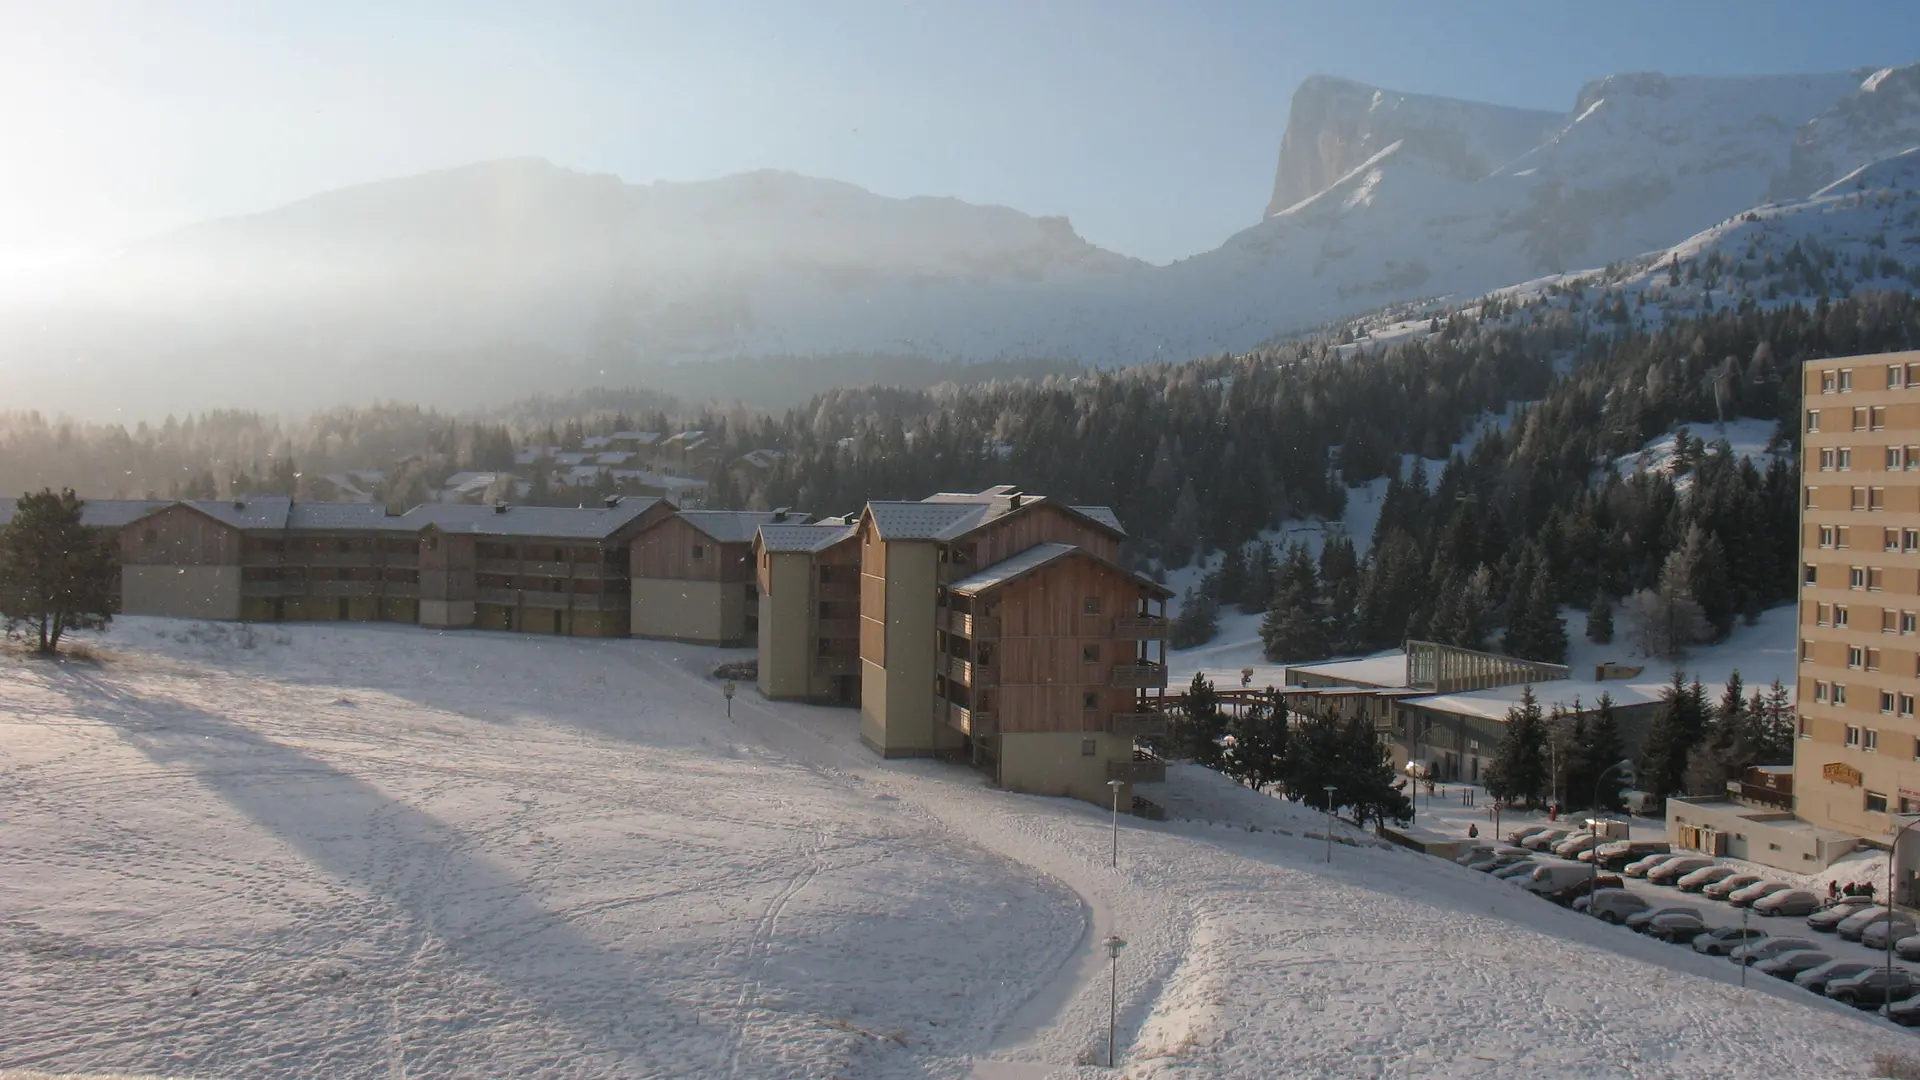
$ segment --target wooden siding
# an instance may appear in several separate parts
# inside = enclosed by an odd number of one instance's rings
[[[720,544],[676,515],[662,519],[633,538],[629,565],[631,577],[736,583],[755,580],[752,543]],[[696,546],[704,556],[696,560],[693,556]]]
[[[1133,709],[1137,692],[1109,686],[1113,666],[1135,662],[1141,655],[1141,643],[1113,636],[1115,613],[1137,611],[1146,595],[1137,583],[1109,567],[1085,558],[1069,558],[1041,569],[986,596],[988,611],[1001,620],[1000,640],[973,646],[990,650],[991,663],[998,668],[998,684],[984,703],[976,698],[974,707],[995,713],[1001,733],[1105,731],[1112,715]],[[1085,614],[1085,603],[1089,597],[1099,600],[1099,615]],[[1096,651],[1096,663],[1086,663],[1083,650],[1090,646]],[[1087,707],[1086,694],[1093,694],[1092,708]]]
[[[187,506],[174,505],[141,519],[121,530],[118,540],[123,564],[134,566],[178,565],[191,566],[240,565],[243,542],[241,531]]]
[[[953,547],[957,552],[965,554],[965,561],[955,561],[950,574],[955,579],[971,574],[1043,543],[1056,542],[1072,544],[1109,561],[1119,561],[1118,540],[1109,533],[1058,505],[1042,502],[1007,515],[971,533]]]
[[[427,600],[472,601],[476,596],[476,536],[444,533],[436,529],[428,529],[422,535],[419,545],[419,579],[420,599]]]

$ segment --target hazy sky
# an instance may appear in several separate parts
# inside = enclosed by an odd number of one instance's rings
[[[1090,241],[1160,263],[1209,249],[1261,217],[1291,94],[1302,78],[1321,71],[1404,90],[1566,110],[1582,82],[1629,69],[1701,74],[1820,71],[1920,61],[1920,3],[1910,0],[1585,2],[1148,2],[727,0],[670,3],[264,2],[0,0],[0,270],[205,218],[263,210],[327,188],[492,158],[531,155],[636,182],[703,179],[767,166],[846,180],[887,195],[938,194],[1068,217]]]

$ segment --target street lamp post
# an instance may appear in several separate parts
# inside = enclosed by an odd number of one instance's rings
[[[1601,811],[1600,792],[1607,776],[1617,771],[1622,772],[1623,776],[1631,777],[1634,767],[1630,760],[1624,758],[1605,769],[1596,779],[1593,797],[1593,805],[1596,813]],[[1594,839],[1593,858],[1590,863],[1589,888],[1589,916],[1596,916],[1594,901],[1594,895],[1599,865],[1598,818],[1594,826]]]
[[[1326,860],[1330,865],[1332,846],[1332,816],[1334,795],[1337,789],[1335,785],[1330,784],[1325,786],[1327,798],[1326,815]]]
[[[1423,780],[1430,778],[1431,771],[1423,754],[1417,758],[1410,758],[1407,770],[1411,789],[1413,812],[1409,820],[1417,823],[1417,813],[1419,789]],[[1431,732],[1434,722],[1429,719],[1410,743],[1410,754],[1419,754],[1424,749],[1427,738]],[[1420,763],[1417,768],[1414,763],[1416,759]]]
[[[1887,891],[1884,905],[1888,910],[1887,922],[1886,967],[1889,992],[1891,988],[1894,948],[1894,928],[1892,919],[1895,900],[1895,864],[1897,860],[1899,841],[1906,831],[1920,824],[1920,816],[1913,816],[1913,820],[1904,825],[1896,832],[1888,853],[1888,878]]]
[[[1118,814],[1120,793],[1125,784],[1122,780],[1114,779],[1108,781],[1108,785],[1112,791],[1113,800],[1112,823],[1112,849],[1110,866],[1117,868]]]
[[[1116,1063],[1117,996],[1117,958],[1120,952],[1128,943],[1117,935],[1110,935],[1104,942],[1110,958],[1110,1009],[1108,1051],[1108,1068],[1114,1068]]]
[[[723,687],[723,693],[726,703],[726,715],[730,720],[731,714],[731,704],[736,692],[736,688],[735,683],[731,681],[726,681]]]

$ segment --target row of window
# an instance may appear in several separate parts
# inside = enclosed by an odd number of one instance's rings
[[[1848,645],[1847,650],[1847,668],[1854,670],[1881,671],[1882,652],[1879,648],[1854,645]],[[1802,639],[1800,643],[1799,656],[1801,663],[1812,663],[1814,659],[1814,642],[1808,639]],[[1920,655],[1916,655],[1912,676],[1920,679]]]
[[[1888,446],[1883,448],[1885,470],[1890,471],[1920,470],[1920,446]],[[1818,467],[1820,471],[1850,471],[1853,467],[1853,447],[1829,447],[1818,450]]]
[[[1882,550],[1886,552],[1912,553],[1920,551],[1920,529],[1883,528],[1882,533]],[[1825,549],[1845,550],[1850,549],[1851,527],[1842,525],[1822,525],[1818,527],[1818,546]]]
[[[1859,486],[1850,489],[1849,509],[1856,511],[1881,511],[1885,509],[1886,488],[1879,486]],[[1816,487],[1810,485],[1804,489],[1804,509],[1815,510],[1819,508],[1816,503]]]
[[[1884,587],[1884,568],[1853,566],[1848,568],[1847,587],[1854,591],[1882,591]],[[1806,563],[1803,569],[1803,583],[1810,588],[1820,585],[1820,569],[1817,564]],[[1838,570],[1837,566],[1828,569]]]
[[[1920,363],[1890,364],[1884,366],[1884,385],[1885,389],[1920,388]],[[1853,391],[1854,369],[1840,368],[1821,372],[1820,392],[1824,394],[1847,393]]]
[[[1912,635],[1920,631],[1920,612],[1887,608],[1881,608],[1879,631],[1884,634]],[[1819,603],[1815,607],[1816,625],[1844,628],[1851,626],[1850,607],[1846,605]]]
[[[1914,694],[1879,691],[1879,711],[1883,714],[1912,718],[1915,714],[1916,699]],[[1845,706],[1848,698],[1848,684],[1830,682],[1822,680],[1814,683],[1814,700],[1819,703]]]
[[[1850,410],[1850,430],[1856,431],[1869,430],[1884,430],[1886,426],[1886,406],[1871,406],[1869,407],[1855,407]],[[1809,409],[1806,413],[1805,431],[1815,433],[1822,431],[1821,409]]]

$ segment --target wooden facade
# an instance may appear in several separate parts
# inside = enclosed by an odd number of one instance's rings
[[[1036,500],[987,523],[949,546],[947,580],[957,580],[988,566],[994,565],[1043,543],[1064,543],[1079,547],[1108,562],[1117,562],[1119,558],[1119,538],[1111,531],[1056,502]]]
[[[243,535],[240,529],[211,517],[189,505],[181,503],[160,509],[120,531],[117,540],[122,566],[236,566],[242,564]]]
[[[679,516],[668,516],[635,537],[631,545],[630,573],[633,578],[644,578],[737,583],[752,581],[755,576],[751,542],[720,543]]]

